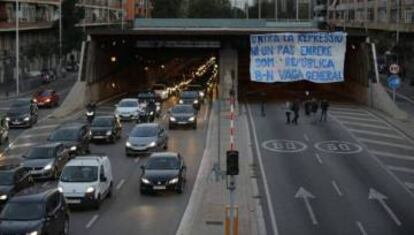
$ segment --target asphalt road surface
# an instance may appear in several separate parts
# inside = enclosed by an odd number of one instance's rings
[[[285,124],[285,110],[281,104],[266,104],[266,116],[261,116],[259,104],[246,104],[246,111],[249,115],[252,138],[256,151],[256,160],[261,169],[262,184],[261,193],[264,198],[267,229],[275,234],[290,235],[294,234],[337,235],[372,235],[414,234],[414,199],[412,189],[414,189],[414,143],[387,123],[363,108],[355,105],[332,105],[327,123],[319,123],[319,117],[306,117],[301,110],[298,126]]]
[[[104,153],[108,155],[112,164],[114,179],[114,196],[110,199],[105,200],[99,210],[87,209],[71,209],[70,224],[70,231],[71,235],[98,234],[120,234],[124,235],[133,234],[175,234],[189,199],[202,157],[205,145],[209,110],[209,106],[205,103],[198,114],[198,129],[194,130],[190,128],[168,130],[169,138],[168,151],[179,152],[183,157],[187,166],[187,181],[184,192],[180,194],[173,192],[163,192],[153,195],[141,195],[139,191],[139,178],[141,171],[140,166],[147,161],[147,157],[127,157],[125,153],[125,144],[127,136],[134,126],[135,122],[123,122],[123,131],[122,138],[114,144],[91,144],[90,148],[92,153]],[[15,143],[7,157],[21,161],[20,156],[29,150],[31,146],[44,142],[52,130],[62,122],[62,120],[47,120],[35,127],[27,130],[13,140]],[[163,115],[157,121],[168,127],[167,111],[176,101],[174,97],[163,103]],[[97,115],[113,115],[114,105],[118,99],[97,108]],[[38,182],[46,187],[56,187],[56,182]],[[72,116],[75,120],[86,121],[82,113]]]

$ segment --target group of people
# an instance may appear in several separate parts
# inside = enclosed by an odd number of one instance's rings
[[[311,98],[313,99],[306,99],[303,103],[303,104],[305,111],[305,115],[308,116],[313,116],[317,119],[317,114],[319,107],[321,110],[321,114],[319,120],[319,122],[326,122],[327,120],[327,113],[329,106],[329,102],[325,99],[324,99],[319,102],[316,98]],[[298,124],[299,114],[301,103],[299,99],[296,100],[292,102],[288,101],[287,100],[286,107],[286,124],[292,124],[296,125]],[[292,116],[293,113],[293,118]]]

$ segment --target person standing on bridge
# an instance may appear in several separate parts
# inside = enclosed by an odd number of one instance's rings
[[[292,110],[294,114],[293,121],[292,119],[292,124],[298,125],[296,124],[298,124],[299,112],[300,106],[300,102],[301,101],[297,100],[293,102],[292,106]]]
[[[323,99],[320,105],[321,107],[321,113],[320,122],[323,122],[321,121],[327,122],[327,113],[329,106],[329,104],[327,100],[325,99]]]
[[[285,110],[286,120],[286,124],[290,124],[291,122],[291,117],[290,119],[292,106],[291,102],[287,101],[286,104],[286,108],[285,106],[286,112]]]

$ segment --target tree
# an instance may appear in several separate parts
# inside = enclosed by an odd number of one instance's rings
[[[188,14],[189,18],[231,18],[233,17],[232,8],[230,3],[229,0],[194,0],[190,2],[189,7]]]
[[[181,7],[182,3],[182,0],[154,0],[153,3],[153,7],[152,16],[155,18],[178,18],[182,17]]]
[[[84,38],[83,30],[79,27],[76,27],[77,24],[79,24],[85,15],[84,9],[80,7],[75,7],[79,0],[63,0],[62,5],[62,51],[63,55],[67,54],[75,50],[79,50],[81,43]],[[57,32],[59,29],[59,20],[54,24],[54,28]]]

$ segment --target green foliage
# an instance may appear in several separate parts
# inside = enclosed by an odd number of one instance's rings
[[[232,18],[233,16],[232,8],[229,0],[192,0],[189,4],[188,17],[191,18]]]
[[[153,3],[153,7],[152,16],[155,18],[178,18],[182,17],[181,9],[182,1],[183,0],[154,0]]]

